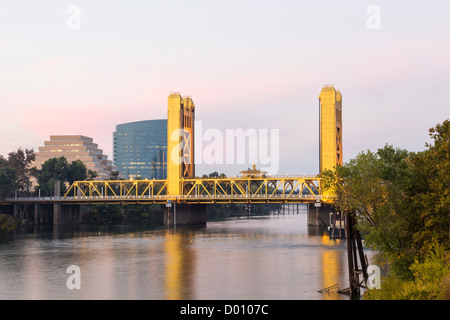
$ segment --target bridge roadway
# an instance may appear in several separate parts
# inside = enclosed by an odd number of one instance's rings
[[[196,204],[223,203],[300,203],[331,202],[332,197],[328,196],[312,195],[300,195],[296,194],[290,195],[281,195],[277,194],[266,197],[265,195],[219,195],[211,196],[207,195],[171,196],[167,195],[151,196],[146,195],[138,196],[133,195],[125,196],[72,196],[50,197],[31,197],[7,198],[3,204],[51,204],[55,203],[68,204],[158,204],[164,204],[170,201],[179,203]]]

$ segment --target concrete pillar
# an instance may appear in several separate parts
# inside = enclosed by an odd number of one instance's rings
[[[73,222],[80,222],[82,221],[81,214],[81,207],[78,205],[72,205],[67,208],[69,214],[68,219],[72,221]]]
[[[170,226],[177,225],[181,225],[206,224],[206,204],[177,204],[173,203],[171,207],[167,208],[167,206],[164,211],[164,225]]]
[[[53,206],[53,224],[58,224],[60,222],[61,218],[61,204],[57,203],[54,203]]]
[[[330,215],[331,212],[336,212],[335,208],[332,205],[323,203],[319,203],[320,205],[313,203],[309,203],[308,206],[308,212],[307,217],[308,225],[311,226],[327,226],[329,225]]]
[[[40,204],[34,204],[34,224],[36,225],[40,223],[41,215],[41,211]]]
[[[13,214],[15,218],[19,218],[20,206],[21,205],[15,204],[14,205],[14,214]]]
[[[61,195],[60,188],[61,190],[60,185],[60,181],[55,181],[54,184],[54,196],[56,197],[60,197]]]

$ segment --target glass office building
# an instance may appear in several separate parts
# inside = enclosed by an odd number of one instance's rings
[[[114,134],[114,162],[122,178],[129,179],[167,179],[167,119],[155,120],[141,121],[122,124],[117,125]]]

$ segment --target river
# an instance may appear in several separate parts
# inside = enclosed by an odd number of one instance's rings
[[[152,225],[110,225],[106,226],[74,225],[43,226],[31,231],[20,231],[2,235],[0,239],[0,299],[137,299],[191,299],[195,300],[224,299],[320,300],[325,299],[349,299],[345,295],[334,293],[318,293],[320,289],[336,284],[343,288],[347,287],[346,241],[338,239],[333,240],[313,229],[308,228],[306,210],[303,206],[298,213],[229,218],[207,222],[206,226],[196,227],[168,227]],[[69,282],[81,286],[70,289]],[[75,273],[68,266],[75,266],[79,268]]]

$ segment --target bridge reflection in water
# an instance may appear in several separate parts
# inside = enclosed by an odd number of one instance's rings
[[[164,248],[166,260],[165,265],[165,299],[177,300],[182,299],[331,299],[346,299],[346,296],[335,293],[316,293],[320,289],[337,284],[342,287],[346,285],[346,259],[345,242],[340,239],[331,239],[321,229],[313,228],[307,234],[281,233],[272,225],[267,231],[266,226],[254,226],[255,219],[238,219],[228,223],[230,227],[211,228],[213,232],[206,235],[194,230],[166,230]],[[222,222],[215,225],[222,226]]]
[[[181,300],[192,299],[192,292],[193,280],[195,269],[195,252],[193,251],[191,246],[192,232],[174,232],[166,231],[164,247],[166,257],[165,262],[165,295],[164,299],[171,300]]]
[[[179,227],[105,226],[101,227],[80,225],[69,226],[59,225],[53,229],[53,233],[36,231],[31,238],[18,233],[15,239],[0,239],[0,248],[5,258],[0,260],[1,299],[232,299],[348,299],[342,295],[317,293],[320,289],[338,283],[341,287],[346,285],[346,252],[345,241],[333,240],[323,236],[319,229],[306,227],[306,210],[297,214],[247,217],[208,222],[206,226],[196,227]],[[81,290],[68,290],[66,286],[67,277],[66,268],[73,264],[81,267]]]

